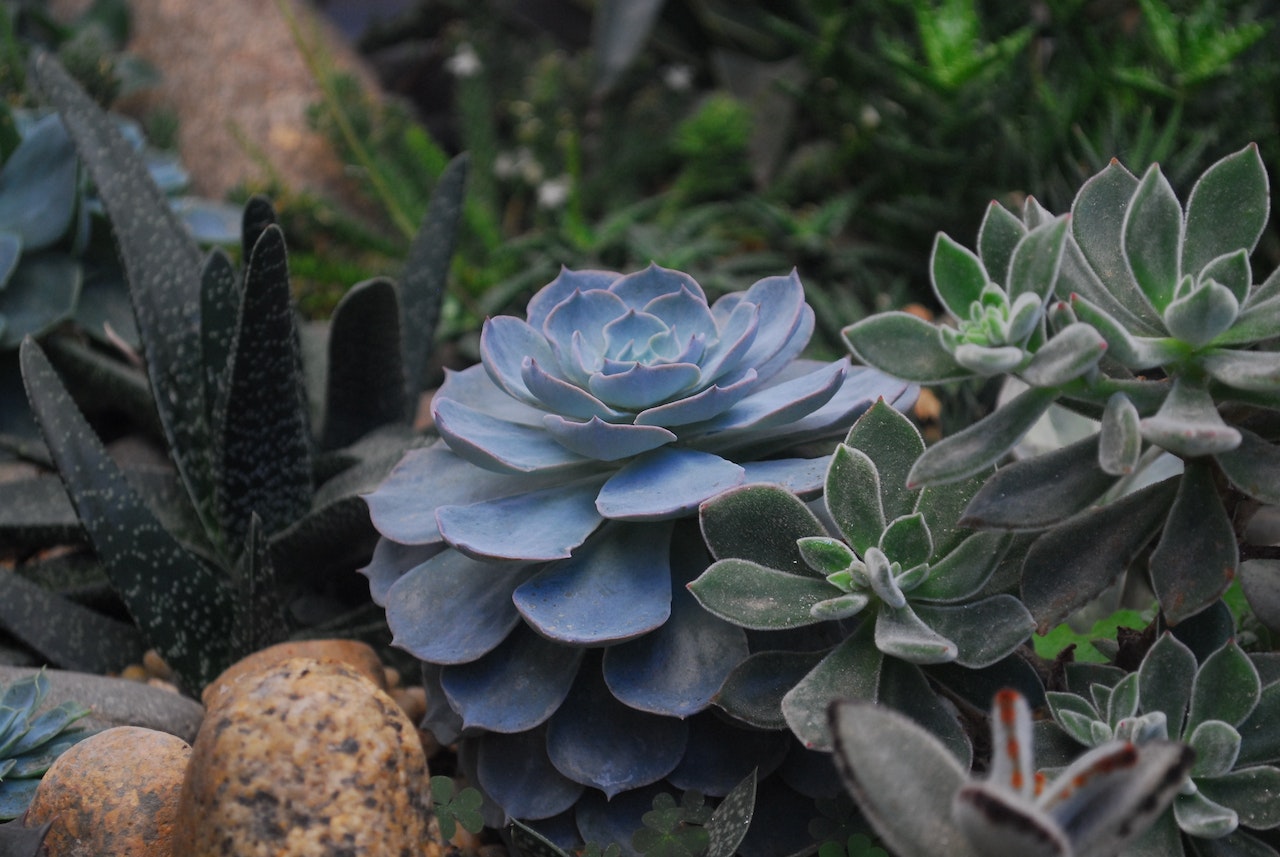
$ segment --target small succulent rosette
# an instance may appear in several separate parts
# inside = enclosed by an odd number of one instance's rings
[[[807,458],[788,451],[808,442],[838,438],[873,400],[909,405],[916,388],[874,370],[801,359],[815,323],[796,274],[767,278],[710,304],[698,282],[684,273],[653,266],[633,274],[566,270],[531,299],[526,316],[488,319],[481,334],[481,364],[449,375],[431,403],[440,442],[408,454],[367,501],[381,540],[366,574],[399,644],[424,662],[434,702],[428,723],[446,741],[463,734],[481,786],[510,817],[539,820],[569,810],[588,786],[610,797],[666,778],[677,786],[722,796],[753,767],[779,763],[738,755],[707,708],[725,676],[748,652],[745,632],[701,610],[684,588],[708,563],[698,532],[687,520],[704,500],[737,485],[769,481],[811,497],[821,492],[828,457]],[[720,758],[685,764],[695,746]]]

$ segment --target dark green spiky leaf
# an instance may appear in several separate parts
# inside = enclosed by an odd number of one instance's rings
[[[1044,633],[1096,597],[1119,578],[1158,530],[1176,493],[1179,479],[1171,478],[1143,489],[1104,506],[1085,511],[1059,525],[1036,539],[1029,550],[1023,565],[1022,600],[1036,619],[1039,633]]]
[[[321,447],[333,450],[353,443],[374,429],[386,424],[405,420],[408,414],[400,337],[399,304],[394,284],[388,279],[375,279],[360,283],[350,289],[332,312],[329,341],[329,362]]]
[[[416,402],[426,382],[426,375],[459,228],[469,163],[466,153],[455,157],[440,176],[417,234],[408,251],[404,274],[400,277],[401,323],[401,340],[404,351],[403,366],[407,385],[406,398],[411,405]]]
[[[845,445],[862,451],[874,462],[879,478],[880,495],[884,518],[890,520],[913,512],[918,493],[907,488],[907,476],[913,464],[926,447],[919,431],[903,413],[879,398],[851,427],[845,439]]]
[[[25,826],[21,821],[16,820],[0,825],[0,856],[5,857],[37,857],[42,853],[42,843],[53,823],[52,821],[30,827]]]
[[[1182,241],[1182,208],[1172,187],[1156,165],[1152,165],[1144,175],[1132,197],[1123,232],[1124,258],[1142,292],[1157,311],[1163,312],[1173,299],[1179,276],[1179,253]]]
[[[59,667],[98,674],[121,670],[129,664],[139,662],[146,648],[141,633],[134,625],[111,618],[60,596],[16,574],[9,573],[0,578],[0,626]]]
[[[705,857],[733,857],[746,834],[754,812],[757,778],[757,771],[753,769],[751,773],[735,786],[724,798],[712,814],[705,827],[710,840]]]
[[[238,275],[229,257],[221,249],[216,249],[206,258],[202,273],[200,329],[201,363],[203,367],[206,411],[209,425],[216,424],[215,410],[225,399],[229,379],[230,363],[241,299],[241,289]]]
[[[1197,668],[1196,658],[1189,648],[1170,633],[1165,631],[1148,652],[1139,667],[1139,697],[1144,712],[1162,711],[1166,716],[1170,737],[1181,737]]]
[[[201,687],[230,664],[231,602],[221,579],[174,540],[141,501],[68,397],[49,363],[34,341],[26,340],[20,352],[24,376],[32,406],[77,512],[113,585],[152,646],[158,650],[187,687]]]
[[[860,555],[865,555],[867,549],[878,543],[886,525],[881,499],[881,482],[875,462],[865,453],[841,443],[832,455],[826,476],[825,503],[833,521],[848,544]]]
[[[53,57],[39,53],[32,63],[31,78],[48,101],[59,111],[109,215],[125,268],[153,391],[169,447],[190,496],[198,504],[201,520],[212,523],[213,484],[210,440],[203,391],[204,382],[198,337],[201,252],[150,176],[145,164],[106,114],[77,85]]]
[[[904,312],[889,312],[872,315],[843,329],[842,334],[849,349],[860,362],[902,379],[919,383],[940,383],[971,378],[974,373],[960,365],[942,343],[935,327],[917,316]]]
[[[1003,458],[1058,397],[1057,389],[1030,388],[990,415],[963,430],[940,441],[925,451],[911,469],[907,483],[912,487],[957,481],[986,470]]]
[[[756,484],[726,491],[701,505],[699,512],[700,524],[705,541],[714,557],[747,559],[774,569],[810,576],[815,574],[802,559],[796,541],[802,537],[828,535],[817,518],[800,499],[780,486]]]
[[[231,580],[234,604],[232,649],[234,657],[241,658],[285,640],[290,626],[282,606],[280,589],[260,517],[255,512],[251,517],[245,548],[234,568]]]
[[[274,207],[268,198],[255,194],[246,202],[241,219],[241,254],[243,259],[248,260],[252,255],[254,248],[267,228],[278,223],[278,219]]]
[[[10,350],[17,347],[26,335],[40,336],[73,314],[80,294],[83,276],[81,264],[76,260],[57,251],[25,256],[7,282],[0,290],[0,318],[5,319],[0,334],[0,349]]]
[[[830,652],[782,698],[782,712],[790,729],[811,749],[828,750],[833,745],[825,712],[836,700],[859,700],[875,703],[878,697],[881,672],[885,658],[863,631],[858,631]]]
[[[767,630],[802,627],[820,621],[809,612],[815,604],[840,593],[823,579],[780,571],[746,560],[730,558],[716,561],[687,586],[700,604],[711,613],[734,624],[748,629]]]
[[[761,729],[785,729],[787,725],[781,707],[783,696],[822,660],[823,652],[764,651],[749,656],[732,671],[717,694],[714,703],[735,718]]]
[[[1270,204],[1266,171],[1256,144],[1252,143],[1243,149],[1218,161],[1202,174],[1192,189],[1187,205],[1185,236],[1182,248],[1182,271],[1196,276],[1214,259],[1240,249],[1251,253],[1266,226]]]
[[[1014,299],[1023,294],[1034,294],[1046,301],[1052,293],[1057,281],[1066,240],[1069,218],[1062,216],[1032,229],[1018,244],[1011,259],[1007,289],[1010,298]]]
[[[979,229],[977,244],[980,258],[986,270],[995,282],[1004,283],[1008,280],[1009,267],[1013,252],[1019,242],[1026,233],[1026,228],[1017,217],[997,202],[993,200],[989,205]]]
[[[1190,735],[1203,723],[1209,720],[1221,720],[1234,727],[1243,723],[1258,703],[1262,691],[1256,667],[1234,640],[1230,642],[1212,654],[1202,663],[1193,683],[1187,720],[1182,735]]]
[[[41,343],[47,355],[75,400],[85,409],[92,412],[125,412],[140,427],[156,438],[163,437],[163,431],[158,422],[154,402],[147,379],[144,373],[120,360],[107,356],[101,351],[69,337],[49,336]]]
[[[958,319],[968,319],[972,304],[979,302],[989,279],[982,262],[978,256],[943,233],[939,233],[935,238],[930,261],[930,274],[934,292],[945,310]]]
[[[39,474],[31,478],[0,482],[0,545],[8,547],[41,547],[53,544],[78,544],[84,542],[85,536],[61,481],[57,476],[50,474]]]
[[[569,853],[562,849],[540,833],[517,819],[512,819],[511,825],[508,829],[519,854],[526,855],[530,857],[572,857]]]
[[[1151,581],[1163,612],[1170,623],[1176,624],[1215,602],[1226,590],[1235,576],[1239,560],[1237,543],[1233,527],[1215,485],[1212,463],[1202,459],[1194,459],[1186,462],[1178,490],[1161,536],[1150,558]]]
[[[1033,530],[1048,527],[1067,519],[1097,501],[1115,482],[1115,478],[1102,470],[1097,463],[1099,437],[1094,435],[1052,452],[1015,462],[998,469],[986,482],[966,508],[960,525],[973,528],[1015,530]]]
[[[224,540],[237,548],[245,543],[252,514],[260,515],[265,532],[271,534],[294,522],[309,510],[312,497],[310,435],[306,412],[301,403],[299,366],[284,240],[279,228],[271,225],[263,232],[248,266],[232,356],[227,399],[222,418],[219,456],[217,506]]]

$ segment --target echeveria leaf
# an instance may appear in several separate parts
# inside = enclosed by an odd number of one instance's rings
[[[1196,658],[1189,648],[1170,633],[1165,631],[1148,651],[1139,668],[1139,697],[1143,710],[1147,712],[1159,711],[1165,713],[1170,737],[1181,736],[1197,668]]]
[[[1257,704],[1261,693],[1260,681],[1256,668],[1250,659],[1233,640],[1205,659],[1196,675],[1192,690],[1187,721],[1183,731],[1184,736],[1192,734],[1201,723],[1210,720],[1222,720],[1232,727],[1244,722]]]
[[[330,326],[328,366],[321,447],[332,450],[353,443],[374,429],[386,424],[404,421],[408,415],[399,325],[399,307],[395,285],[389,280],[379,278],[362,282],[352,287],[333,310]]]
[[[221,579],[201,561],[185,551],[159,523],[137,495],[69,398],[36,342],[27,339],[20,350],[24,378],[34,412],[80,518],[113,585],[152,644],[187,685],[201,688],[230,664],[232,609],[228,590]]]
[[[1268,765],[1243,768],[1218,776],[1197,779],[1196,784],[1205,797],[1218,804],[1229,808],[1237,813],[1241,825],[1259,830],[1267,830],[1280,826],[1280,802],[1275,800],[1275,795],[1280,792],[1280,768]]]
[[[859,631],[848,638],[831,652],[782,698],[782,712],[791,731],[811,749],[828,750],[833,746],[826,713],[831,704],[839,700],[860,700],[874,703],[878,698],[881,671],[885,656]]]
[[[1085,605],[1118,579],[1162,524],[1175,494],[1178,479],[1168,479],[1103,506],[1088,510],[1068,520],[1036,539],[1029,550],[1023,565],[1022,599],[1038,622],[1038,633],[1046,633],[1075,610]]]
[[[993,200],[989,205],[979,229],[977,242],[979,255],[985,269],[996,283],[1007,283],[1010,262],[1015,248],[1027,230],[1020,220],[1005,207]]]
[[[893,376],[917,383],[939,383],[970,378],[974,373],[960,365],[942,343],[937,330],[932,324],[914,315],[903,312],[889,312],[872,315],[843,329],[842,334],[848,347],[859,361]]]
[[[1011,259],[1007,289],[1009,296],[1014,299],[1023,294],[1035,294],[1043,301],[1049,298],[1056,284],[1069,224],[1069,218],[1062,216],[1032,229],[1018,244]]]
[[[1095,435],[1048,453],[1012,463],[1000,468],[990,477],[965,509],[962,526],[988,529],[1033,530],[1052,526],[1083,510],[1096,501],[1114,484],[1116,479],[1098,466],[1099,437]]]
[[[713,556],[720,559],[739,558],[770,568],[800,575],[812,576],[813,572],[804,561],[797,546],[797,539],[807,537],[827,535],[825,529],[811,510],[794,494],[777,485],[760,484],[744,486],[724,492],[707,501],[700,507],[699,518],[703,536]]]
[[[0,229],[18,235],[28,253],[53,245],[69,231],[76,211],[79,171],[76,150],[59,116],[47,115],[37,120],[27,129],[20,144],[6,159],[0,173]]]
[[[1235,575],[1239,560],[1235,532],[1215,486],[1212,464],[1205,460],[1191,460],[1186,462],[1177,493],[1158,542],[1150,558],[1151,581],[1162,610],[1170,623],[1177,623],[1213,604],[1227,589]]]
[[[847,446],[863,451],[874,463],[879,479],[879,487],[884,520],[890,520],[912,512],[918,493],[907,489],[907,475],[915,461],[924,450],[925,445],[919,431],[902,412],[879,399],[851,427],[844,442]]]
[[[602,519],[596,508],[598,482],[588,481],[561,487],[528,492],[470,504],[442,506],[435,510],[440,532],[452,546],[473,557],[509,560],[546,561],[567,558],[599,527]]]
[[[842,535],[855,552],[861,555],[878,543],[885,528],[886,522],[881,500],[882,494],[879,474],[875,462],[865,453],[841,443],[833,453],[826,480],[825,502],[830,515]]]
[[[715,454],[684,448],[662,448],[641,456],[627,463],[609,478],[599,492],[595,508],[606,518],[637,521],[670,519],[695,511],[702,502],[743,482],[746,474],[742,467]]]
[[[955,661],[966,667],[980,668],[992,665],[1010,654],[1030,637],[1035,628],[1035,621],[1020,601],[1011,595],[1001,594],[970,603],[958,604],[913,604],[914,611],[921,620],[941,636],[953,642],[956,648]]]
[[[1209,280],[1186,294],[1179,296],[1166,307],[1163,316],[1166,325],[1173,336],[1194,348],[1199,348],[1210,342],[1230,328],[1239,314],[1239,302],[1230,289],[1214,280]]]
[[[966,770],[935,736],[900,713],[870,702],[844,701],[831,706],[829,731],[834,735],[837,765],[847,786],[858,805],[884,842],[900,857],[936,857],[942,853],[954,857],[977,857],[964,834],[952,820],[951,803],[966,778]]]
[[[728,558],[715,562],[697,579],[689,584],[689,589],[704,608],[713,614],[742,627],[757,630],[771,630],[800,627],[820,621],[811,615],[812,606],[839,594],[838,590],[821,578],[799,575],[770,568],[748,560]]]
[[[957,481],[987,469],[1004,457],[1048,408],[1059,395],[1056,389],[1030,388],[979,422],[943,439],[925,451],[911,469],[908,480],[911,487]]]
[[[66,598],[13,572],[0,579],[0,627],[61,668],[97,673],[122,670],[131,663],[139,662],[146,648],[142,633],[131,623],[112,618]]]
[[[780,730],[763,730],[746,727],[715,712],[707,712],[689,718],[690,734],[685,755],[681,762],[666,778],[666,782],[684,791],[695,790],[705,796],[726,796],[739,785],[743,777],[752,775],[753,769],[765,777],[777,769],[795,745],[783,726]]]
[[[1267,176],[1257,145],[1252,143],[1243,149],[1218,161],[1202,174],[1194,186],[1188,199],[1186,215],[1186,231],[1181,259],[1183,272],[1196,275],[1214,259],[1240,249],[1251,253],[1265,227],[1269,215],[1270,201]]]
[[[476,772],[479,785],[512,816],[533,820],[551,817],[572,807],[584,792],[584,786],[562,775],[552,764],[547,754],[545,729],[538,729],[512,734],[489,732],[478,737],[476,752]]]
[[[1241,441],[1240,431],[1227,424],[1218,412],[1212,396],[1205,387],[1186,380],[1180,375],[1175,377],[1171,390],[1156,415],[1142,419],[1140,425],[1144,439],[1184,458],[1212,455],[1234,449]]]
[[[1037,350],[1030,361],[1019,373],[1023,380],[1035,387],[1051,387],[1063,385],[1091,370],[1102,357],[1107,348],[1107,342],[1091,325],[1079,322],[1067,326],[1056,334]]]
[[[980,301],[983,290],[990,280],[979,257],[943,233],[939,233],[935,238],[930,261],[930,274],[934,292],[945,309],[956,319],[968,319],[971,305]]]
[[[283,233],[274,225],[263,232],[249,261],[231,361],[226,402],[221,414],[217,492],[217,508],[224,538],[233,549],[244,543],[250,516],[257,513],[267,534],[274,533],[303,516],[311,508],[312,484],[309,423],[302,399],[300,369]]]
[[[1156,164],[1152,165],[1144,175],[1129,204],[1123,225],[1124,259],[1146,298],[1156,310],[1163,312],[1173,299],[1179,277],[1183,232],[1182,209],[1173,189]]]

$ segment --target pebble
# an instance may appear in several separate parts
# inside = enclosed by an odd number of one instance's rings
[[[293,658],[239,678],[211,704],[193,750],[179,805],[174,853],[188,857],[342,857],[346,855],[420,857],[429,836],[430,802],[426,761],[413,724],[391,698],[357,670],[340,662]]]
[[[330,660],[345,663],[369,680],[382,691],[388,691],[383,665],[372,647],[360,641],[341,639],[319,639],[285,642],[254,652],[229,667],[203,690],[202,699],[207,709],[211,708],[218,699],[230,693],[235,682],[245,675],[257,672],[296,657],[306,657],[318,660]]]
[[[133,857],[173,857],[174,824],[179,797],[192,748],[183,740],[165,732],[130,726],[113,727],[84,739],[60,755],[43,777],[22,822],[28,827],[53,821],[44,843],[46,857],[105,857],[112,854]]]

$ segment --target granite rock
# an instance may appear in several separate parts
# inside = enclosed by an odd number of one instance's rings
[[[217,700],[233,692],[233,685],[239,679],[249,674],[258,672],[294,657],[305,657],[342,662],[351,667],[375,684],[380,690],[387,691],[387,687],[383,665],[372,647],[362,641],[339,639],[319,639],[283,642],[255,652],[235,663],[216,678],[202,691],[202,700],[207,707],[212,707]]]

